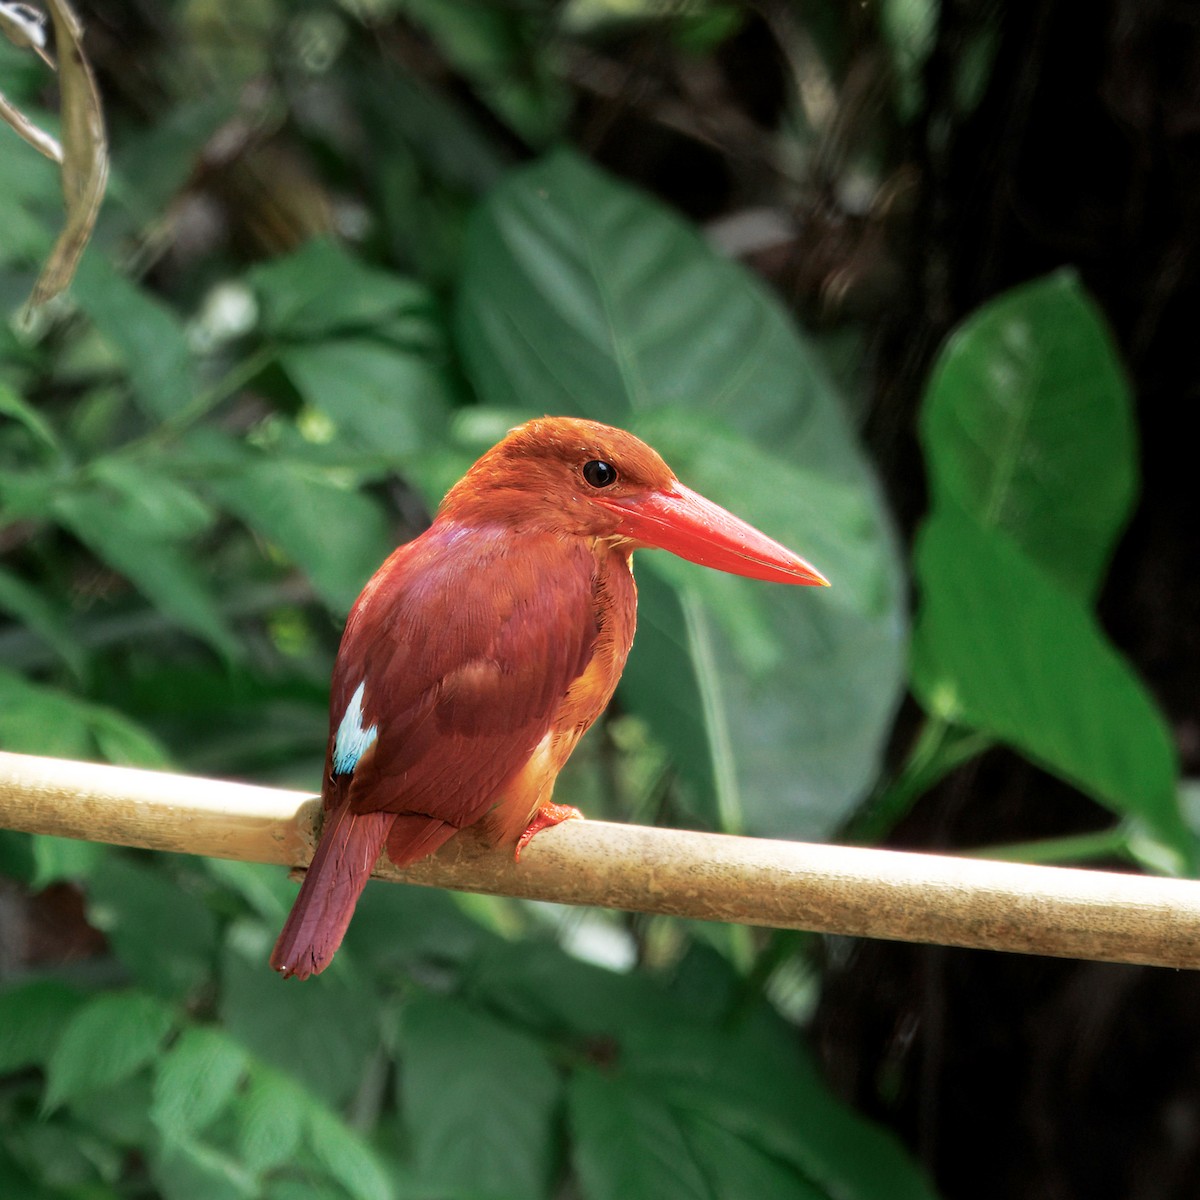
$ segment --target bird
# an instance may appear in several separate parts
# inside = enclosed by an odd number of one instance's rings
[[[525,422],[487,451],[447,493],[428,529],[390,554],[366,585],[348,617],[334,666],[322,794],[324,817],[318,844],[269,962],[283,977],[309,978],[327,967],[344,936],[359,897],[382,851],[400,868],[430,855],[461,830],[477,826],[491,845],[511,847],[516,857],[540,830],[582,814],[551,799],[556,777],[581,737],[608,705],[630,652],[636,622],[636,589],[631,569],[632,551],[655,547],[708,567],[760,580],[828,587],[826,577],[802,558],[680,482],[657,452],[629,432],[578,417],[544,417]]]

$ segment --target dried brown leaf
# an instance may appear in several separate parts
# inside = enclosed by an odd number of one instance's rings
[[[108,171],[107,142],[98,88],[82,47],[82,26],[66,0],[47,0],[54,26],[59,62],[62,129],[62,178],[67,217],[66,223],[40,275],[30,299],[30,306],[37,306],[63,291],[69,284],[93,230],[104,192]]]

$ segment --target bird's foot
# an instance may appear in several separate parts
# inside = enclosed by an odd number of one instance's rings
[[[576,807],[551,803],[542,806],[538,809],[529,825],[521,835],[517,843],[514,857],[518,862],[522,852],[534,836],[548,828],[570,819],[584,819],[583,815]]]

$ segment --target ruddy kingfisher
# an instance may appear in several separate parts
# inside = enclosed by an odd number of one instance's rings
[[[319,844],[270,960],[276,971],[303,979],[326,968],[341,942],[360,894],[382,850],[400,867],[427,856],[462,829],[479,824],[493,844],[521,850],[537,832],[580,813],[551,801],[555,779],[584,732],[607,706],[622,672],[634,635],[637,602],[630,555],[638,548],[661,548],[699,564],[751,578],[792,584],[827,585],[827,580],[805,560],[679,482],[660,456],[632,434],[588,420],[547,417],[522,424],[481,457],[446,495],[429,529],[392,553],[367,584],[348,617],[332,678],[330,729],[322,789],[324,817]]]

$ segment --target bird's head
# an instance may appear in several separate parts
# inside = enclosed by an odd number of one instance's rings
[[[685,559],[731,573],[769,581],[828,586],[828,581],[803,559],[732,514],[680,483],[658,453],[630,433],[592,421],[561,417],[545,417],[522,424],[479,459],[443,501],[438,518],[456,521],[501,521],[518,529],[535,529],[600,539],[630,550],[642,547],[666,549]]]

